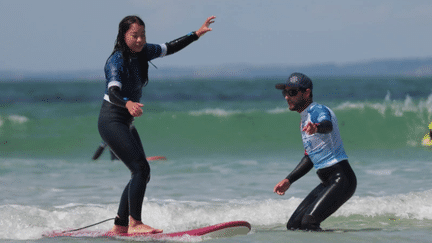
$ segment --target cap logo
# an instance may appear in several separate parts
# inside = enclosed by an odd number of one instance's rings
[[[294,76],[290,78],[290,82],[293,83],[297,84],[298,82],[299,84],[299,78],[296,76]]]

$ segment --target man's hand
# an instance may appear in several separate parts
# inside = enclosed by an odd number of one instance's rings
[[[274,188],[274,193],[277,193],[279,195],[284,195],[287,190],[289,189],[290,185],[290,183],[288,179],[285,179],[283,180],[277,184]]]
[[[301,130],[305,132],[309,135],[315,134],[318,130],[318,124],[315,124],[309,121],[308,124]]]

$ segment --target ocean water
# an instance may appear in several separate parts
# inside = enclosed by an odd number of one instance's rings
[[[246,236],[206,240],[213,242],[429,242],[432,235],[432,149],[421,146],[421,140],[428,131],[428,126],[432,119],[432,78],[376,77],[334,78],[314,77],[314,100],[333,109],[338,118],[341,135],[351,164],[357,176],[358,186],[355,195],[333,215],[322,223],[323,229],[342,229],[331,233],[292,232],[286,230],[285,224],[300,202],[319,182],[314,169],[291,186],[284,197],[273,194],[273,187],[297,165],[303,154],[299,125],[299,113],[289,111],[280,91],[274,89],[274,83],[285,81],[283,76],[265,79],[219,79],[191,80],[187,79],[151,80],[143,93],[144,115],[136,119],[135,124],[141,136],[147,156],[165,156],[167,160],[151,161],[152,176],[146,194],[143,210],[143,222],[168,232],[180,231],[235,220],[245,220],[251,223],[252,231]],[[104,81],[91,82],[76,80],[60,82],[41,80],[27,80],[18,82],[6,81],[0,83],[0,242],[56,242],[60,239],[44,238],[43,234],[50,231],[80,228],[115,216],[121,192],[130,178],[129,172],[122,162],[111,160],[107,150],[97,161],[90,160],[101,141],[97,128],[97,120],[104,89]],[[62,242],[119,242],[123,239],[79,238],[62,238]],[[97,232],[109,230],[114,222],[110,221],[90,228]]]

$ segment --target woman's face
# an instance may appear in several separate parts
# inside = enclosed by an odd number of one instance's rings
[[[129,48],[133,53],[137,53],[141,51],[146,43],[145,28],[143,25],[140,25],[136,23],[132,23],[134,24],[131,24],[128,31],[126,32],[125,37],[125,42]]]

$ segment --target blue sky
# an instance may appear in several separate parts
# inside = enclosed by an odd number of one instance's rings
[[[309,0],[157,0],[0,0],[0,70],[27,71],[56,71],[95,70],[102,69],[107,58],[112,51],[119,21],[127,15],[139,15],[146,22],[147,41],[151,43],[165,43],[198,29],[207,17],[213,15],[217,17],[216,22],[212,26],[213,30],[179,53],[153,61],[158,66],[170,66],[187,67],[235,64],[272,65],[300,65],[324,63],[334,63],[339,64],[368,61],[377,59],[426,58],[432,57],[432,1],[428,0],[329,0],[325,1]]]

